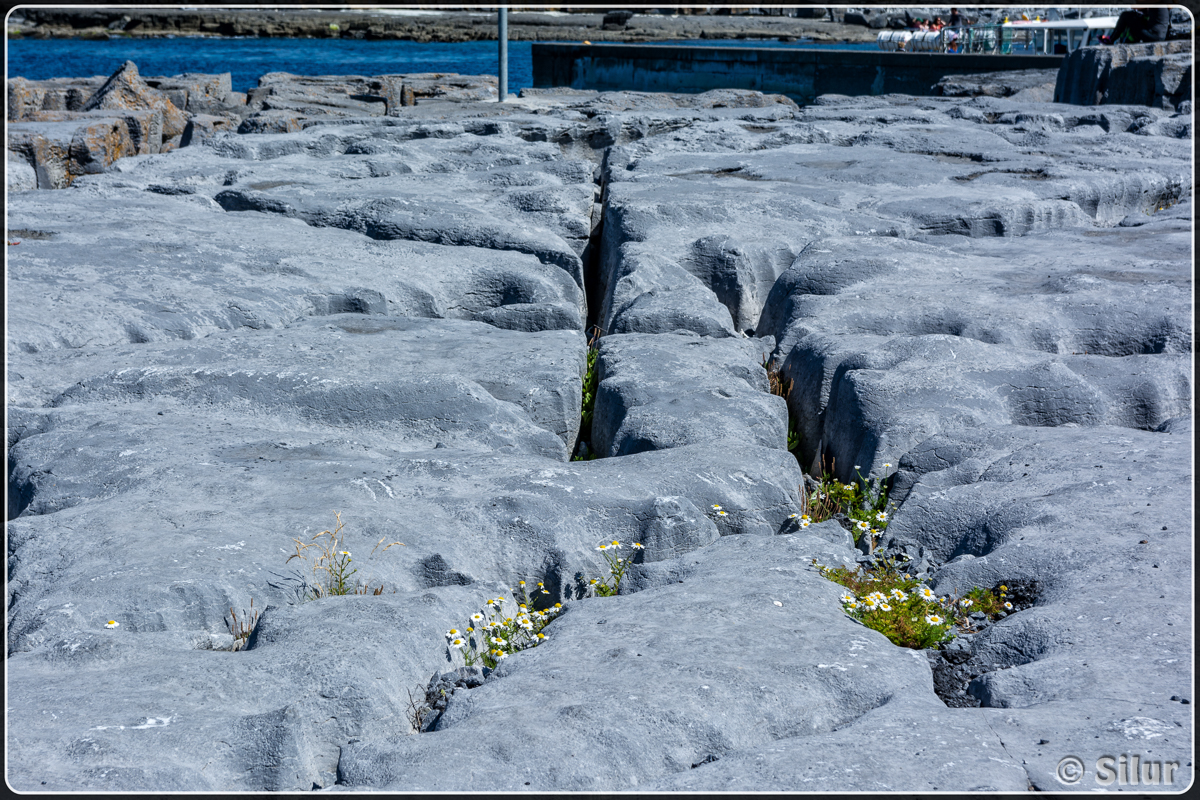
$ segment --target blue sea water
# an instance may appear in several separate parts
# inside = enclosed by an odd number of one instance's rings
[[[7,76],[37,80],[59,77],[110,76],[126,59],[134,62],[143,76],[167,76],[185,73],[231,73],[234,91],[249,91],[264,73],[280,71],[303,75],[355,74],[367,76],[421,72],[453,72],[463,74],[497,74],[497,42],[431,43],[338,39],[239,38],[178,37],[89,41],[78,39],[8,39]],[[531,41],[509,41],[509,90],[514,92],[532,85]],[[832,45],[746,40],[695,40],[659,43],[710,46],[876,49],[874,44]]]

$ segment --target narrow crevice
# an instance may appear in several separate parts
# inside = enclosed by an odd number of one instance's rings
[[[585,331],[591,331],[600,327],[603,298],[603,283],[601,274],[602,258],[602,238],[607,208],[607,181],[604,176],[606,172],[602,164],[599,181],[599,194],[593,209],[588,242],[583,251],[583,273],[585,298],[587,307]],[[608,152],[606,150],[603,162],[607,162]]]
[[[598,457],[592,446],[592,419],[598,385],[598,340],[605,333],[600,324],[603,301],[602,258],[602,239],[607,203],[606,165],[611,148],[606,148],[599,171],[597,199],[593,207],[588,242],[584,249],[582,257],[585,300],[587,308],[585,331],[588,337],[587,367],[582,383],[581,419],[576,448],[572,456],[573,461],[593,460]]]
[[[592,423],[599,381],[598,372],[598,341],[602,331],[597,327],[592,327],[587,354],[587,369],[582,381],[581,389],[582,393],[580,426],[576,447],[571,460],[576,461],[595,460],[598,456],[592,445]]]

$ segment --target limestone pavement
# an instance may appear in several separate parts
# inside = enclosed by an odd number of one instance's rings
[[[18,791],[752,791],[1017,791],[1097,788],[1096,759],[1124,754],[1174,764],[1172,791],[1192,781],[1192,117],[1142,106],[1079,107],[1000,97],[823,97],[807,108],[749,91],[686,96],[534,91],[504,104],[480,101],[470,80],[402,102],[344,103],[367,76],[305,81],[274,79],[284,130],[229,126],[170,151],[129,154],[57,191],[11,191],[9,210],[7,424],[9,458],[7,780]],[[805,471],[888,480],[897,509],[880,548],[919,555],[922,573],[939,594],[1017,581],[1036,588],[1033,605],[932,654],[898,647],[843,613],[839,592],[811,563],[853,565],[860,556],[836,521],[799,531],[790,518],[806,508]],[[539,646],[508,657],[480,683],[436,682],[462,662],[443,634],[523,579],[566,607]],[[315,576],[289,554],[333,524],[338,511],[359,580],[383,592],[304,601]],[[618,597],[582,596],[605,565],[596,545],[611,540],[645,545]],[[452,688],[435,721],[417,733],[408,700],[431,682]],[[590,431],[580,431],[590,326],[597,326],[598,387]],[[262,616],[244,643],[230,629],[252,603]],[[791,383],[787,400],[770,394],[764,359]],[[1056,770],[1070,756],[1086,768],[1070,786]]]

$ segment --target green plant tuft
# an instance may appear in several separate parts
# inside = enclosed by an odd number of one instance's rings
[[[295,558],[311,562],[312,582],[306,585],[305,596],[312,600],[333,596],[358,595],[382,595],[383,583],[377,589],[371,590],[368,583],[360,583],[352,579],[359,569],[352,566],[353,559],[343,540],[344,523],[340,520],[340,513],[335,511],[336,525],[334,529],[321,531],[307,544],[295,538],[296,551],[288,558],[286,563]],[[406,546],[398,540],[383,547],[383,552],[395,545]],[[371,552],[372,556],[387,537],[380,539]],[[315,550],[315,559],[305,551]]]
[[[597,359],[598,355],[597,343],[602,331],[598,326],[593,328],[593,333],[588,343],[587,368],[582,384],[581,421],[579,435],[579,440],[588,446],[586,456],[576,455],[572,461],[594,460],[597,456],[591,448],[591,428],[598,385]]]
[[[783,377],[780,371],[772,367],[768,356],[764,356],[761,365],[767,373],[770,393],[783,398],[787,403],[793,383],[791,381]],[[788,406],[788,417],[787,450],[794,453],[800,446],[800,436],[795,418],[791,414],[789,401]]]
[[[936,596],[930,588],[917,579],[899,571],[894,559],[880,559],[867,568],[830,567],[819,565],[815,559],[811,562],[825,578],[846,587],[849,591],[841,596],[844,611],[867,627],[882,633],[896,645],[913,649],[931,648],[954,637],[955,631],[967,633],[973,630],[972,613],[982,613],[991,621],[1013,612],[1015,608],[1008,598],[1008,585],[1000,584],[990,591],[976,587],[961,596]]]
[[[471,624],[463,630],[451,628],[446,634],[450,654],[460,651],[467,666],[481,665],[494,669],[501,660],[519,651],[536,646],[546,639],[543,629],[563,611],[561,602],[538,610],[535,603],[549,596],[542,583],[538,583],[532,600],[528,597],[525,580],[520,580],[517,589],[512,591],[512,602],[502,596],[486,601],[481,611],[472,615]]]
[[[605,558],[609,566],[609,575],[605,577],[592,579],[587,583],[587,591],[595,596],[604,597],[610,597],[619,594],[621,582],[636,553],[645,548],[639,543],[632,543],[631,548],[634,552],[627,557],[619,557],[614,552],[624,547],[617,539],[610,542],[603,543],[596,548]]]
[[[890,518],[887,487],[884,482],[864,478],[856,465],[857,482],[843,483],[833,478],[830,472],[826,472],[814,489],[804,495],[806,509],[801,519],[801,527],[807,527],[807,523],[819,523],[833,518],[840,513],[852,524],[852,534],[857,544],[867,537],[868,551],[873,551],[875,543],[886,528]],[[883,464],[887,469],[891,464]]]

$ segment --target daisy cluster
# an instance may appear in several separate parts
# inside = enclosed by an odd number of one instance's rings
[[[843,483],[835,479],[827,472],[814,490],[805,497],[806,512],[802,515],[791,515],[802,530],[810,524],[825,521],[840,513],[845,515],[851,522],[853,535],[857,543],[864,538],[873,546],[888,525],[889,519],[887,488],[880,482],[864,478],[856,464],[855,471],[859,480],[851,483]],[[885,470],[892,468],[889,462],[882,465]]]
[[[518,581],[519,589],[512,592],[514,599],[520,594],[520,600],[508,600],[502,596],[487,600],[480,611],[471,615],[470,624],[463,630],[452,628],[445,633],[450,653],[461,652],[466,665],[471,666],[478,664],[492,668],[513,653],[538,645],[547,639],[543,629],[562,612],[561,602],[541,610],[530,608],[533,604],[527,594],[526,581]],[[549,595],[543,584],[539,582],[533,596],[540,597]]]
[[[893,560],[887,559],[876,562],[868,568],[826,567],[812,561],[824,577],[847,588],[840,597],[845,612],[870,628],[885,634],[895,645],[916,649],[930,648],[953,637],[955,629],[967,631],[972,630],[972,615],[984,614],[989,620],[1015,610],[1008,596],[1008,587],[1003,584],[990,591],[976,587],[963,596],[939,596],[928,586],[898,570]]]
[[[525,580],[521,580],[512,592],[512,602],[502,596],[487,600],[480,611],[471,615],[470,624],[463,630],[452,628],[445,633],[450,653],[460,652],[467,667],[479,664],[494,669],[500,661],[517,652],[538,645],[548,639],[543,629],[564,610],[561,602],[539,609],[530,598]],[[641,543],[625,545],[618,540],[602,542],[596,549],[604,556],[609,566],[609,577],[590,580],[587,587],[590,595],[603,597],[614,596],[619,592],[620,583],[636,552],[645,549]],[[550,596],[540,581],[533,593],[535,601]],[[632,552],[629,557],[616,555],[627,546]]]
[[[590,594],[603,597],[618,595],[621,581],[635,554],[644,548],[641,543],[634,543],[630,545],[631,553],[627,556],[618,555],[623,549],[624,545],[618,540],[603,543],[596,547],[609,564],[609,575],[604,578],[596,578],[590,580],[587,587]]]

